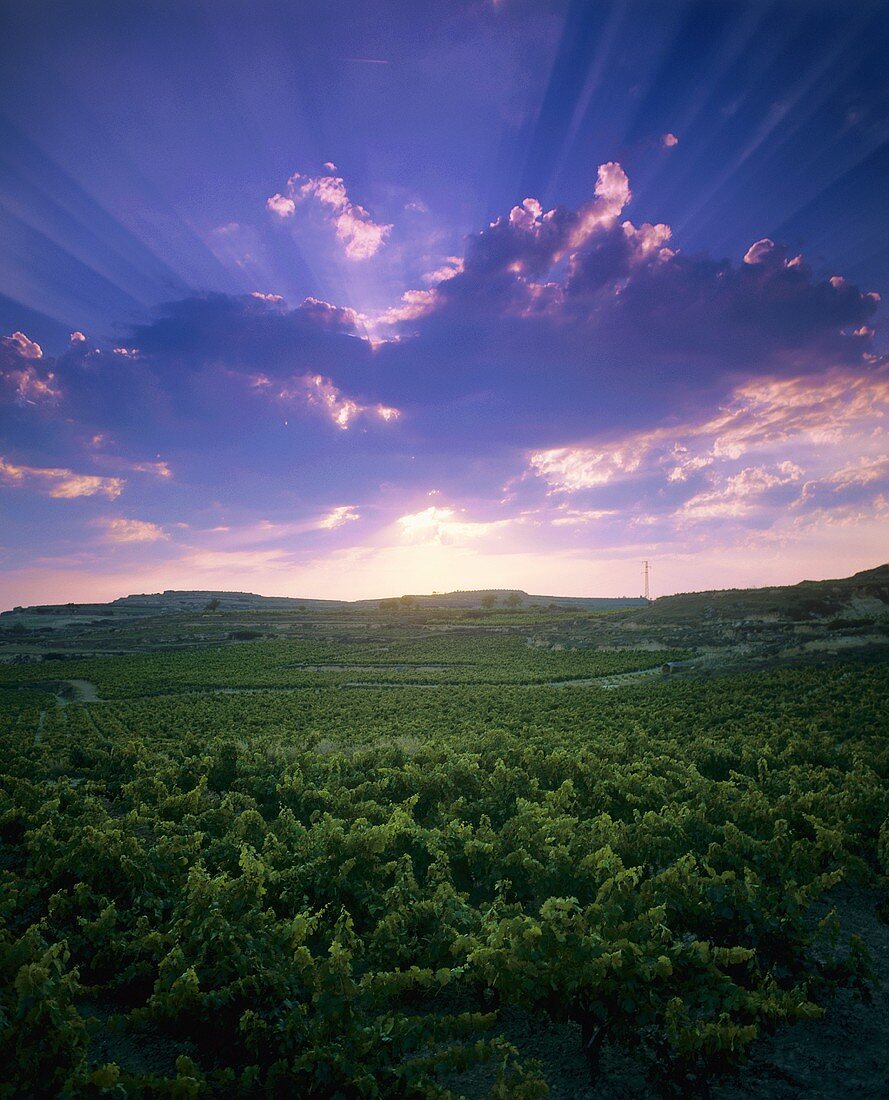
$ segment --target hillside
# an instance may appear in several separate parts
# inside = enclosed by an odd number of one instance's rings
[[[865,618],[879,615],[889,610],[889,563],[861,572],[846,578],[818,581],[805,580],[795,585],[754,589],[734,589],[686,593],[656,599],[643,614],[643,621],[675,621],[709,619],[731,620],[748,619],[766,620],[772,618],[799,622],[830,617],[847,618]]]
[[[8,624],[10,616],[48,616],[68,618],[126,617],[201,612],[213,601],[218,601],[218,608],[228,611],[290,611],[351,609],[376,609],[383,599],[400,597],[387,597],[352,601],[266,596],[253,593],[212,590],[167,590],[161,593],[131,594],[107,603],[73,603],[19,607],[0,613],[0,626]],[[602,610],[645,606],[646,602],[643,597],[573,597],[529,594],[523,590],[488,589],[472,591],[409,595],[412,606],[428,608],[481,609],[486,597],[493,597],[496,606],[505,607],[508,601],[518,598],[519,606],[537,605],[551,607]]]
[[[690,592],[661,597],[647,604],[643,597],[583,597],[531,594],[519,589],[487,589],[388,597],[350,601],[268,596],[253,593],[206,590],[167,590],[161,593],[126,595],[108,603],[39,605],[0,612],[0,629],[8,629],[16,622],[40,615],[46,625],[75,620],[130,618],[201,612],[214,600],[220,610],[232,612],[281,612],[375,610],[386,600],[397,599],[416,609],[483,609],[492,597],[495,608],[516,607],[588,611],[628,609],[643,622],[675,622],[698,620],[778,619],[797,622],[834,616],[844,618],[878,616],[889,608],[889,563],[844,578],[818,581],[805,580],[792,586]]]

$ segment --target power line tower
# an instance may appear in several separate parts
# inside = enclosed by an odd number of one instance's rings
[[[648,560],[644,560],[642,564],[642,568],[644,588],[644,597],[646,601],[650,601],[650,586],[649,577],[650,569]]]

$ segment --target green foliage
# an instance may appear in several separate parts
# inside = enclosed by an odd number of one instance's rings
[[[506,1005],[578,1026],[591,1074],[605,1040],[645,1054],[662,1085],[712,1073],[739,1058],[759,1033],[820,1014],[833,988],[866,983],[867,961],[860,943],[845,944],[832,919],[815,920],[813,906],[844,878],[872,876],[886,860],[889,680],[885,667],[816,669],[651,683],[619,692],[501,683],[357,690],[332,686],[235,694],[145,695],[145,685],[210,683],[236,668],[228,654],[247,654],[244,677],[280,679],[288,659],[356,661],[360,647],[251,643],[228,650],[104,660],[101,703],[57,705],[47,692],[1,691],[0,855],[0,1035],[4,1064],[15,1069],[0,1095],[154,1096],[457,1097],[471,1070],[497,1098],[542,1099],[547,1084],[504,1038],[498,1012]],[[476,674],[501,652],[503,677],[536,668],[551,677],[625,655],[536,652],[509,639],[469,638],[387,651],[393,664],[448,656]],[[150,1035],[167,1059],[147,1067],[127,1054]],[[127,1039],[118,1055],[102,1045],[116,1028]]]
[[[432,636],[410,637],[384,642],[343,642],[287,639],[89,660],[71,659],[49,665],[43,663],[25,667],[0,665],[0,691],[4,684],[58,680],[60,676],[94,682],[102,699],[122,699],[209,689],[334,687],[361,684],[396,686],[432,683],[451,686],[498,684],[539,684],[586,679],[658,667],[666,660],[680,660],[690,655],[684,650],[622,650],[574,649],[554,651],[529,646],[524,636],[486,631],[454,630]],[[396,601],[400,617],[412,614],[400,600]],[[515,611],[503,617],[509,622]]]

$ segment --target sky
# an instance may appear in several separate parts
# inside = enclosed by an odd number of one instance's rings
[[[843,576],[885,562],[889,545],[889,361],[884,322],[889,277],[889,2],[592,0],[250,0],[65,0],[0,3],[0,606],[95,600],[167,589],[209,589],[345,599],[492,587],[571,595],[640,595],[645,560],[650,560],[652,595]]]

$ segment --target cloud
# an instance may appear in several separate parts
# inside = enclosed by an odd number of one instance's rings
[[[60,399],[61,393],[56,383],[56,375],[44,359],[42,348],[20,331],[16,331],[9,337],[0,337],[0,401],[9,401],[22,406],[52,403]]]
[[[626,476],[656,472],[672,482],[680,482],[721,460],[737,460],[750,453],[773,447],[837,447],[854,439],[866,441],[884,433],[889,407],[889,372],[884,368],[865,376],[836,371],[819,378],[761,379],[737,386],[722,409],[700,421],[637,432],[610,440],[607,444],[570,446],[533,451],[529,454],[529,468],[556,492],[573,492],[599,487]]]
[[[270,256],[262,234],[255,226],[232,221],[215,227],[203,236],[205,243],[220,262],[226,267],[233,270],[238,284],[245,279],[252,283],[264,281],[269,277]]]
[[[628,178],[619,164],[608,162],[599,167],[594,188],[594,198],[574,211],[557,208],[545,212],[538,199],[528,198],[510,211],[508,218],[498,218],[484,231],[469,239],[462,271],[451,283],[465,277],[468,282],[473,276],[509,273],[527,283],[527,276],[544,276],[567,253],[577,252],[592,236],[611,227],[631,197]]]
[[[146,473],[163,480],[172,478],[172,471],[167,461],[163,460],[155,461],[131,462],[126,468],[136,472]]]
[[[267,200],[267,208],[279,217],[284,218],[291,216],[295,213],[296,205],[293,199],[283,196],[279,193],[276,193]]]
[[[841,509],[849,505],[861,506],[861,502],[885,500],[885,493],[889,485],[889,454],[881,454],[860,456],[852,462],[805,482],[796,505],[804,510],[818,509],[822,512]]]
[[[752,244],[743,257],[744,264],[759,264],[767,262],[775,252],[775,245],[773,241],[767,237]]]
[[[600,165],[587,200],[574,209],[549,208],[530,197],[466,241],[464,253],[427,270],[423,289],[406,289],[392,306],[365,312],[310,296],[294,310],[251,294],[239,299],[217,295],[171,304],[159,320],[132,333],[124,345],[180,366],[181,384],[197,371],[225,370],[268,377],[273,391],[291,379],[320,374],[345,394],[366,393],[357,405],[397,408],[410,404],[415,422],[434,434],[447,432],[452,446],[486,449],[499,444],[527,445],[531,419],[535,438],[552,447],[610,425],[644,424],[678,405],[718,401],[742,377],[797,377],[838,367],[863,370],[875,344],[870,323],[878,303],[849,282],[839,286],[817,278],[804,262],[765,237],[747,252],[748,263],[685,255],[666,223],[634,223],[625,216],[632,193],[627,175],[616,161]],[[478,433],[474,404],[484,407],[484,434]],[[312,189],[304,201],[320,210]]]
[[[110,542],[122,544],[133,543],[155,542],[169,539],[169,534],[160,526],[152,522],[120,517],[103,519],[98,522],[106,531],[105,537]]]
[[[565,416],[564,392],[573,394],[569,414],[585,408],[626,418],[632,409],[647,416],[664,400],[664,376],[680,376],[683,389],[709,389],[744,372],[754,375],[812,373],[843,364],[862,367],[873,348],[872,318],[879,297],[844,281],[817,278],[801,256],[788,257],[782,245],[764,237],[750,247],[740,263],[684,254],[667,223],[637,223],[624,217],[632,196],[628,178],[618,163],[601,164],[591,199],[574,210],[557,207],[547,210],[532,196],[467,240],[464,257],[430,272],[425,281],[432,285],[422,301],[412,296],[410,312],[394,306],[387,316],[397,335],[417,337],[412,356],[441,363],[437,378],[446,392],[450,380],[441,345],[459,346],[460,369],[451,375],[455,382],[476,364],[497,384],[508,380],[512,400],[524,401],[541,418]],[[545,385],[539,363],[558,363],[559,387]]]
[[[423,290],[412,290],[404,292],[399,305],[392,306],[381,312],[374,315],[362,316],[361,321],[369,336],[375,335],[384,330],[386,326],[397,326],[424,316],[435,304],[435,293],[433,288]]]
[[[561,508],[557,514],[548,521],[554,526],[583,526],[598,521],[615,517],[619,512],[615,509],[583,509]]]
[[[40,359],[44,356],[41,346],[27,337],[22,331],[16,331],[7,337],[0,337],[0,344],[24,359],[33,360]]]
[[[125,480],[121,478],[78,474],[69,469],[36,467],[12,464],[0,457],[0,478],[8,485],[23,487],[35,481],[40,491],[46,491],[52,498],[65,499],[102,495],[110,499],[118,497],[124,488]]]
[[[354,310],[348,307],[341,307],[311,296],[305,299],[299,308],[300,315],[320,329],[333,332],[340,332],[350,334],[358,334],[364,324],[360,315]]]
[[[555,491],[568,492],[592,488],[607,484],[620,474],[630,474],[638,471],[651,446],[651,440],[646,432],[635,438],[631,437],[604,450],[588,447],[561,447],[532,452],[529,456],[530,467],[534,473],[548,481]]]
[[[38,369],[29,365],[16,370],[0,366],[0,393],[8,394],[10,398],[20,405],[36,405],[48,402],[55,402],[61,397],[61,391],[55,386],[55,374],[51,371],[42,374]]]
[[[322,412],[339,430],[347,431],[356,419],[368,417],[390,422],[397,420],[401,414],[399,409],[379,404],[366,404],[345,395],[330,379],[320,375],[307,375],[292,378],[279,385],[275,384],[265,375],[254,376],[250,381],[254,389],[267,393],[275,400],[281,403],[299,405]]]
[[[703,492],[696,494],[682,504],[676,514],[680,522],[742,517],[748,515],[758,506],[764,503],[770,490],[799,482],[804,473],[802,468],[789,460],[776,465],[747,467],[721,480],[714,479],[713,487]]]
[[[404,515],[398,518],[397,526],[403,539],[412,542],[457,545],[485,537],[503,526],[505,521],[482,522],[463,519],[455,509],[448,507],[431,506],[421,511]]]
[[[776,240],[762,237],[731,260],[686,254],[667,223],[631,221],[631,184],[621,166],[609,161],[590,179],[586,198],[573,208],[551,207],[529,196],[466,240],[462,256],[430,237],[413,286],[401,284],[370,310],[310,296],[293,309],[273,293],[206,294],[164,304],[147,323],[122,330],[103,354],[78,339],[59,356],[24,357],[33,342],[7,337],[0,350],[11,402],[51,404],[37,383],[64,394],[64,418],[9,409],[8,456],[52,456],[57,468],[3,463],[0,480],[52,496],[114,498],[133,481],[160,529],[175,533],[184,577],[243,578],[262,590],[265,564],[277,580],[324,576],[332,593],[336,572],[330,562],[306,564],[334,544],[378,565],[359,564],[366,592],[375,574],[406,590],[408,576],[444,588],[446,578],[518,577],[514,570],[557,559],[576,580],[597,560],[698,552],[703,547],[730,549],[743,570],[742,546],[794,545],[795,562],[838,561],[841,532],[856,523],[855,552],[886,545],[873,519],[889,496],[886,462],[889,377],[874,334],[878,296],[831,272],[820,275]],[[320,192],[301,177],[294,183],[292,224],[319,223],[328,248],[345,189]],[[21,559],[59,536],[46,527],[18,538]],[[401,261],[394,247],[371,281],[378,292]],[[145,539],[144,556],[168,562],[172,547]],[[170,465],[158,455],[170,455],[176,471],[176,514],[170,516]],[[275,286],[265,271],[256,271],[246,286]],[[110,543],[93,529],[98,552],[115,559]],[[184,547],[174,522],[187,523],[193,545]],[[367,279],[345,280],[357,303]],[[88,441],[105,438],[105,455]]]
[[[430,285],[434,285],[452,278],[463,270],[464,264],[462,258],[455,256],[448,256],[440,266],[426,273],[422,277],[422,281]]]
[[[677,136],[671,132],[666,132],[661,139],[661,143],[664,148],[671,148],[676,146],[680,142]]]
[[[343,526],[348,523],[356,521],[360,519],[360,513],[352,506],[337,506],[318,520],[317,527],[321,529],[332,530]]]
[[[370,259],[382,247],[393,228],[391,224],[377,224],[366,208],[350,200],[343,177],[330,174],[316,177],[306,176],[297,172],[288,179],[286,195],[276,193],[267,200],[267,209],[282,220],[294,217],[299,207],[304,206],[317,211],[324,221],[332,225],[348,259],[356,262]],[[329,161],[325,166],[332,173]]]
[[[306,368],[323,361],[340,362],[353,356],[369,355],[371,348],[358,338],[346,345],[330,336],[363,337],[363,320],[355,310],[309,296],[296,308],[286,309],[272,296],[261,296],[251,293],[238,297],[216,294],[201,295],[165,304],[151,322],[140,326],[130,334],[132,344],[139,347],[144,360],[153,359],[159,368],[172,359],[188,364],[190,374],[207,364],[226,367],[292,373],[296,363]]]
[[[870,522],[889,493],[889,457],[886,452],[889,405],[889,368],[882,367],[864,376],[836,370],[818,378],[760,379],[736,387],[722,408],[701,419],[634,432],[598,443],[530,451],[527,468],[532,482],[542,481],[553,498],[582,502],[586,508],[620,502],[624,529],[641,524],[657,528],[659,540],[682,541],[690,528],[707,524],[723,540],[731,527],[786,533],[791,526],[799,529],[808,513],[843,515],[843,523]]]

